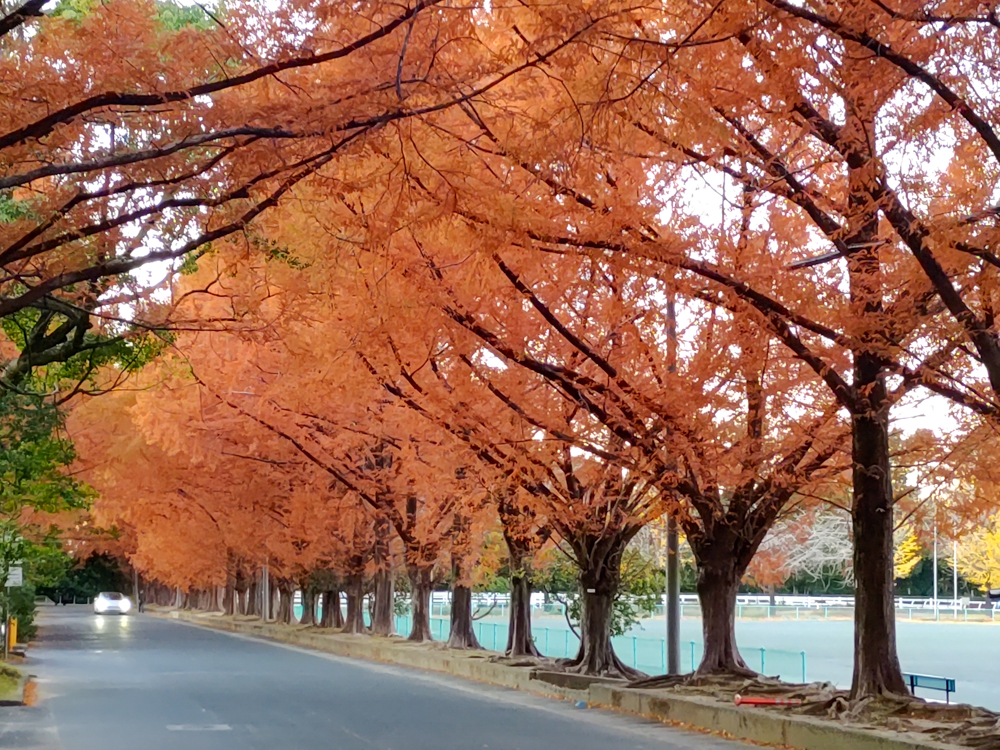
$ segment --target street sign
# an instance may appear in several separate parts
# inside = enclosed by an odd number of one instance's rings
[[[18,587],[23,586],[23,568],[20,566],[13,566],[9,569],[6,581],[5,586],[10,587]]]

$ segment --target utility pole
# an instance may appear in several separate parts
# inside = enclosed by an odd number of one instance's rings
[[[678,527],[676,513],[668,514],[667,523],[666,587],[666,649],[667,673],[673,675],[680,674],[680,607],[679,556],[678,552],[679,544]],[[672,285],[668,290],[667,309],[668,373],[675,373],[677,366],[677,341],[675,295]]]

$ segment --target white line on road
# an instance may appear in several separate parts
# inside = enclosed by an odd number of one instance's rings
[[[232,727],[227,724],[210,724],[204,725],[181,724],[177,725],[166,725],[167,731],[231,731]]]

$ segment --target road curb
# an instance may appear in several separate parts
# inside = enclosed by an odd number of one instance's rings
[[[682,696],[667,691],[630,689],[603,682],[594,682],[585,689],[572,689],[549,683],[538,669],[505,665],[490,661],[490,653],[435,649],[398,639],[342,634],[309,627],[281,625],[253,620],[238,620],[220,615],[174,610],[154,610],[150,607],[149,614],[218,630],[254,636],[350,658],[356,658],[443,673],[536,694],[614,710],[752,743],[804,750],[950,750],[961,746],[883,730],[855,727],[809,716],[785,715],[758,708],[740,706],[710,697]]]

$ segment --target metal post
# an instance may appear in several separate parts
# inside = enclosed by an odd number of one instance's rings
[[[675,675],[681,673],[680,658],[680,607],[679,556],[678,552],[679,538],[676,518],[670,515],[667,520],[666,620],[667,673]]]
[[[938,551],[937,526],[935,520],[933,531],[934,535],[933,544],[933,601],[934,619],[939,620],[938,583]]]
[[[955,612],[955,619],[957,619],[958,601],[958,572],[957,568],[958,560],[958,556],[957,541],[953,541],[953,608]]]
[[[269,575],[269,570],[266,562],[262,569],[262,581],[261,585],[262,603],[261,611],[262,613],[262,619],[266,622],[270,620],[271,598]]]

